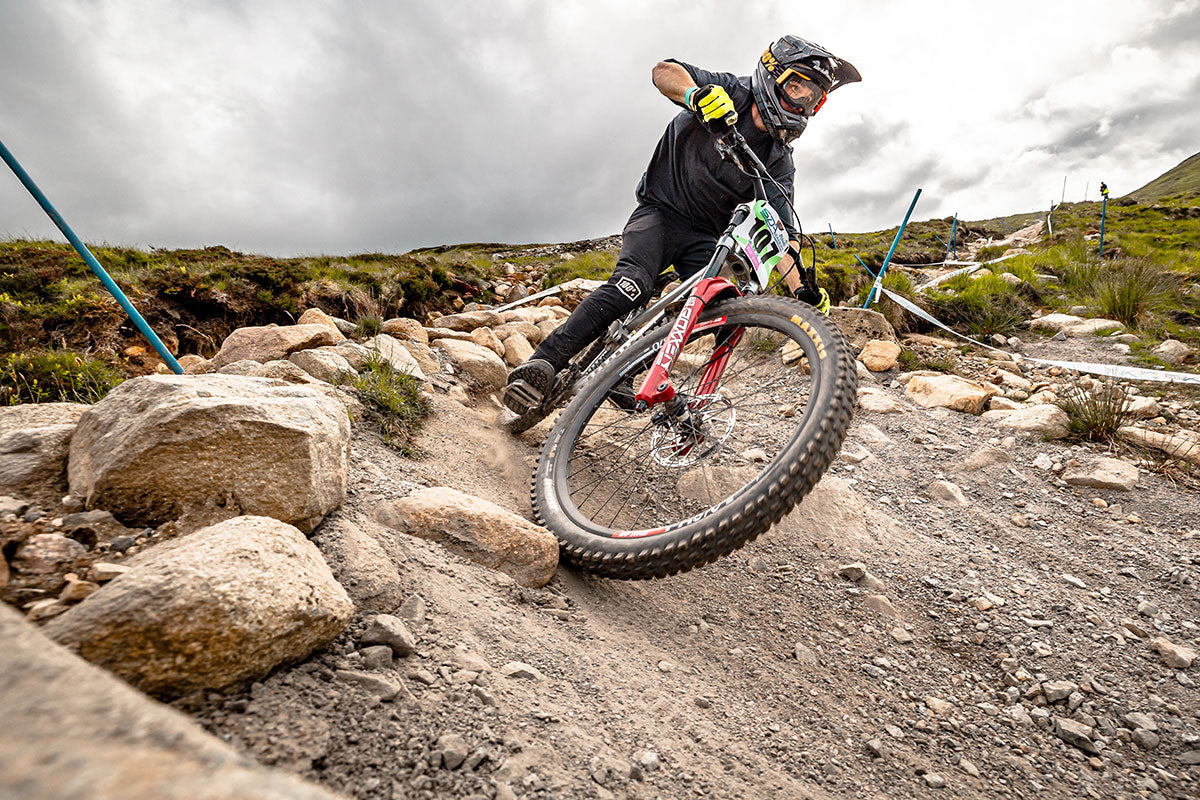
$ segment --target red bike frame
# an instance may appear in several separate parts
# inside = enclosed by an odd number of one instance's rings
[[[651,368],[635,396],[637,408],[643,410],[653,405],[673,399],[676,393],[668,375],[693,330],[700,315],[711,302],[726,296],[740,296],[742,292],[732,283],[725,278],[714,277],[700,280],[696,285],[668,334]],[[706,394],[714,391],[723,373],[732,349],[741,337],[740,329],[727,342],[718,347],[705,369],[699,385],[698,394]]]

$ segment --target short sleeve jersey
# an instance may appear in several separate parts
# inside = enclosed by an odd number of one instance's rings
[[[753,199],[753,182],[732,164],[721,159],[714,146],[716,138],[702,126],[690,110],[684,110],[673,119],[660,139],[636,192],[638,202],[664,208],[688,221],[693,228],[717,236],[724,230],[736,205]],[[797,235],[788,200],[792,197],[795,170],[790,148],[756,127],[752,118],[753,94],[749,77],[740,78],[730,73],[714,73],[670,59],[683,67],[699,87],[714,84],[724,87],[734,103],[738,116],[737,128],[774,178],[787,191],[787,201],[769,181],[766,185],[768,200],[780,216],[793,239]]]

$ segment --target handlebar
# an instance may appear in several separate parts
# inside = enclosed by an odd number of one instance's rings
[[[736,128],[731,126],[728,131],[720,136],[715,143],[715,147],[724,160],[729,160],[752,177],[755,188],[755,200],[767,200],[763,176],[769,176],[769,172],[766,167],[752,150],[745,139]]]

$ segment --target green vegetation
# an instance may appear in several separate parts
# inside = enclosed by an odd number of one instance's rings
[[[14,405],[24,403],[69,402],[91,404],[99,400],[124,379],[122,371],[109,362],[68,351],[37,351],[7,355],[0,363],[0,405]]]
[[[1132,192],[1127,196],[1142,202],[1154,202],[1175,196],[1200,193],[1200,152],[1188,158],[1172,169],[1140,188]]]
[[[1138,329],[1151,319],[1152,312],[1164,309],[1176,298],[1178,289],[1178,277],[1159,264],[1145,259],[1123,259],[1095,277],[1093,285],[1098,310],[1103,318],[1119,320],[1131,328]]]
[[[607,280],[615,266],[617,255],[616,251],[588,251],[577,255],[566,261],[562,261],[550,267],[542,283],[543,289],[577,278],[596,280]]]
[[[1130,423],[1131,416],[1126,409],[1128,397],[1122,388],[1110,382],[1097,385],[1088,378],[1086,382],[1076,381],[1067,385],[1060,395],[1057,404],[1069,417],[1069,432],[1072,437],[1081,440],[1109,443],[1115,440],[1118,429]]]
[[[933,316],[953,326],[959,326],[974,335],[1008,334],[1029,317],[1030,309],[1018,289],[995,274],[986,274],[981,277],[961,274],[923,295]]]
[[[953,373],[956,366],[955,359],[949,356],[939,357],[924,357],[909,349],[903,349],[898,359],[901,371],[906,372],[921,370],[929,370],[947,373]]]
[[[411,442],[430,412],[429,402],[420,393],[421,382],[412,376],[394,371],[388,362],[375,351],[357,376],[343,381],[357,390],[365,404],[368,413],[379,425],[386,443],[407,455],[412,455]]]

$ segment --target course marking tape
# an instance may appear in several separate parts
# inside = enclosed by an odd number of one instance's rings
[[[1008,356],[1014,362],[1027,361],[1115,378],[1154,382],[1180,383],[1200,385],[1200,374],[1187,373],[1091,362],[1077,362],[1035,358],[1014,353],[989,345],[962,334],[946,325],[907,299],[887,289],[881,289],[884,294],[906,310],[945,331],[976,346]]]

